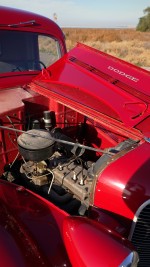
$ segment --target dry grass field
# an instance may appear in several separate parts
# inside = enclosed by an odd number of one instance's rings
[[[80,42],[100,50],[107,53],[115,56],[139,66],[150,67],[150,32],[139,32],[133,29],[92,29],[70,28],[64,28],[63,31],[65,33],[66,39],[67,49],[69,50],[74,47],[77,42]]]

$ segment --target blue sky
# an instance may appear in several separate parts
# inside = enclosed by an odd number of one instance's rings
[[[125,1],[117,0],[70,0],[0,0],[0,4],[5,6],[9,6],[22,9],[31,11],[45,16],[53,19],[53,14],[56,13],[58,18],[57,21],[60,26],[63,27],[71,26],[72,27],[132,27],[136,26],[138,22],[140,17],[143,16],[143,11],[146,7],[150,6],[150,0],[123,0]]]

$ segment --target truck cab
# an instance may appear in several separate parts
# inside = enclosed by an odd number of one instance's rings
[[[0,75],[4,77],[6,73],[11,73],[10,77],[16,76],[16,73],[20,72],[20,76],[28,76],[37,75],[39,71],[55,62],[56,61],[65,54],[66,50],[65,41],[64,35],[60,28],[51,20],[38,15],[32,13],[5,7],[0,7],[1,16],[0,33]]]

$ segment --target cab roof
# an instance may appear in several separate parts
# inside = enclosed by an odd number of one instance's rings
[[[8,7],[0,6],[0,29],[15,30],[22,30],[27,31],[38,32],[46,34],[50,34],[57,38],[62,40],[63,42],[64,40],[64,35],[62,31],[57,24],[50,19],[35,13],[30,12]]]

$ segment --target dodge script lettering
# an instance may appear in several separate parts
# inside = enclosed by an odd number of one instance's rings
[[[109,66],[108,69],[117,73],[120,75],[124,76],[129,79],[135,82],[138,82],[140,80],[130,75],[125,73],[126,72],[120,71],[120,70],[115,68],[111,66]]]

